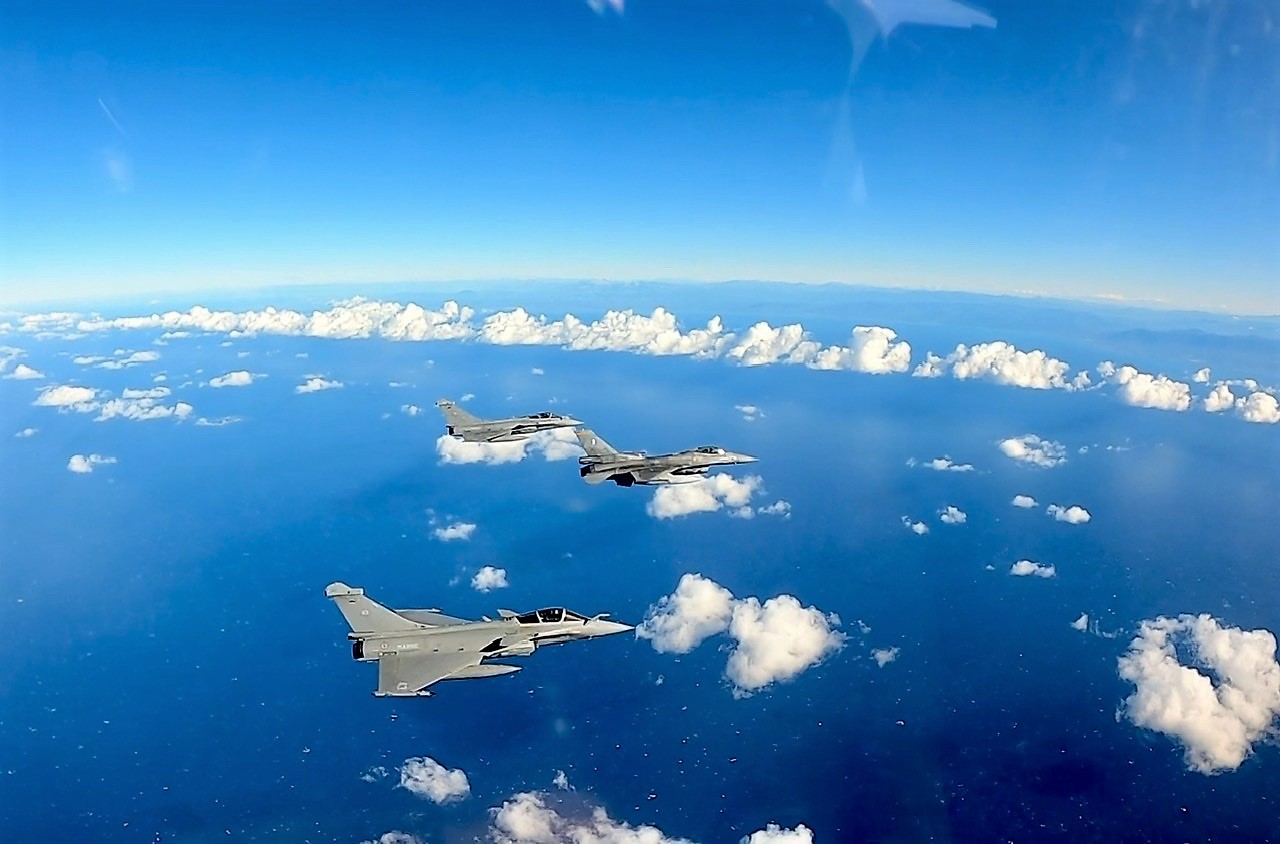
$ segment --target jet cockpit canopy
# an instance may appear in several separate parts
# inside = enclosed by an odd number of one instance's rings
[[[695,452],[712,455],[724,455],[726,452],[724,448],[710,445],[702,446],[695,449]]]
[[[546,608],[522,614],[516,617],[517,622],[521,624],[554,623],[560,623],[566,621],[579,621],[586,622],[586,618],[578,614],[560,607]]]

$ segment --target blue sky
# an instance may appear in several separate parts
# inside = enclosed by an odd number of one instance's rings
[[[850,28],[869,41],[875,24],[857,3],[785,2],[634,2],[598,13],[584,2],[536,2],[392,4],[4,4],[0,106],[3,110],[2,298],[12,300],[303,283],[554,277],[719,279],[759,278],[1131,298],[1250,312],[1280,312],[1280,114],[1273,84],[1280,78],[1280,29],[1266,4],[1175,6],[1126,2],[1114,10],[1068,4],[989,3],[996,28],[901,27],[871,44],[851,81]],[[930,5],[876,0],[880,11]]]

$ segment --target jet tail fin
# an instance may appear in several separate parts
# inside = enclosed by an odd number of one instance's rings
[[[420,629],[422,625],[416,623],[366,597],[363,589],[352,587],[340,582],[335,582],[326,587],[325,593],[338,607],[354,633],[360,634],[375,633],[384,633]]]
[[[448,426],[469,426],[479,424],[482,420],[459,407],[450,399],[441,399],[435,403],[441,410]]]
[[[597,457],[606,457],[618,454],[619,452],[590,429],[586,428],[579,428],[575,432],[587,455]]]

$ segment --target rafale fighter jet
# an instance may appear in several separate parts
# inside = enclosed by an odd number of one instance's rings
[[[688,483],[698,480],[713,466],[756,462],[756,457],[727,450],[718,446],[703,446],[675,453],[649,456],[642,452],[619,452],[589,429],[583,428],[575,432],[586,454],[579,458],[581,478],[594,485],[610,479],[620,486]]]
[[[522,440],[539,431],[581,425],[580,421],[564,415],[547,412],[505,419],[483,420],[460,408],[452,400],[442,399],[435,403],[441,409],[446,421],[448,435],[461,440],[471,442],[508,442]]]
[[[489,662],[493,659],[532,655],[540,646],[605,636],[632,630],[632,626],[606,620],[608,613],[588,618],[562,608],[547,608],[519,615],[508,610],[499,610],[499,620],[469,621],[444,615],[434,610],[392,610],[365,597],[363,589],[336,582],[326,586],[325,595],[334,601],[350,626],[354,660],[379,663],[378,687],[375,696],[432,696],[426,689],[438,681],[484,678],[521,671],[519,666]]]

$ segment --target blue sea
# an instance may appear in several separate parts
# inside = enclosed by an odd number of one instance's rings
[[[486,840],[490,807],[566,772],[574,801],[699,842],[735,841],[770,822],[813,829],[816,841],[1280,841],[1280,751],[1266,742],[1237,770],[1209,777],[1186,769],[1178,744],[1117,715],[1131,689],[1115,666],[1141,619],[1202,611],[1238,628],[1280,630],[1276,513],[1280,481],[1280,428],[1198,411],[1179,413],[1129,407],[1113,391],[1040,391],[948,378],[928,379],[545,347],[203,334],[154,345],[158,330],[41,338],[12,331],[0,343],[21,347],[46,381],[0,380],[0,538],[5,583],[0,608],[0,839],[15,842],[365,841],[394,828],[434,841]],[[821,342],[845,342],[852,325],[889,325],[913,345],[913,357],[998,338],[1091,369],[1104,358],[1184,380],[1205,364],[1218,376],[1280,384],[1280,321],[1051,301],[848,288],[769,285],[517,285],[267,291],[237,300],[109,304],[104,314],[137,314],[172,306],[308,306],[352,293],[435,306],[452,297],[472,306],[597,317],[609,307],[670,308],[691,328],[719,313],[731,329],[799,320]],[[512,676],[438,686],[432,699],[374,699],[375,669],[352,661],[344,624],[322,590],[339,579],[392,606],[432,606],[465,618],[555,605],[635,623],[689,571],[761,600],[784,593],[839,617],[846,647],[792,681],[737,699],[724,675],[726,639],[715,637],[685,656],[663,654],[629,635],[543,650]],[[584,485],[572,460],[450,466],[438,460],[436,398],[471,393],[473,413],[496,416],[550,409],[573,413],[618,447],[664,452],[712,442],[754,455],[765,490],[754,503],[790,502],[790,517],[732,518],[724,511],[660,521],[645,513],[651,490]],[[162,370],[174,395],[206,418],[239,417],[235,424],[110,420],[30,404],[47,384],[144,388]],[[440,807],[365,772],[426,755],[469,775],[471,798]],[[1045,470],[1005,458],[996,443],[1029,432],[1065,444],[1067,463]],[[160,359],[116,372],[79,366],[71,356],[157,348]],[[468,581],[482,564],[506,568],[511,587],[482,595]],[[442,543],[431,536],[441,519],[476,523],[471,541]],[[1085,505],[1094,518],[1081,526],[1045,516],[1048,502]],[[1054,579],[1008,576],[1009,565],[1024,557],[1056,566]],[[237,368],[258,374],[250,387],[215,389],[200,384]],[[293,389],[313,372],[341,380],[346,387],[300,396]],[[74,452],[116,457],[85,476],[65,470]],[[949,455],[973,472],[937,472],[907,463]],[[942,525],[936,513],[951,504],[968,513],[965,525]],[[899,648],[897,660],[878,667],[871,649]],[[927,536],[903,529],[903,515],[930,524]],[[1098,623],[1093,633],[1069,626],[1082,612]],[[1014,494],[1034,495],[1038,509],[1011,507]],[[734,407],[762,408],[751,422]]]

